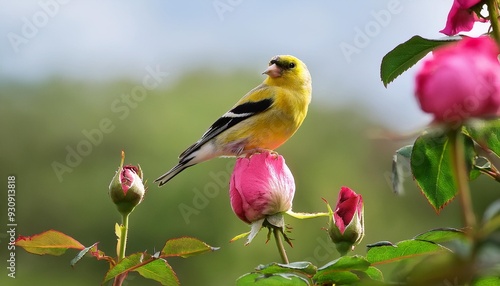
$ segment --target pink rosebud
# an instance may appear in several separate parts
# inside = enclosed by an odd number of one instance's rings
[[[329,228],[329,234],[332,240],[336,245],[337,250],[343,255],[344,255],[356,245],[360,242],[364,235],[364,209],[362,196],[357,194],[352,190],[347,187],[342,187],[339,194],[337,204],[330,221]]]
[[[117,207],[119,212],[123,214],[128,214],[143,200],[145,192],[145,188],[142,181],[142,171],[139,166],[135,166],[129,165],[123,166],[124,154],[122,152],[122,162],[111,182],[109,188],[109,195]]]
[[[285,212],[291,209],[295,190],[295,185],[293,175],[287,166],[283,157],[279,155],[268,153],[253,154],[250,158],[238,158],[230,181],[230,195],[231,205],[234,212],[239,218],[247,223],[251,223],[272,215]]]
[[[481,22],[485,22],[486,20],[478,17],[475,12],[470,9],[482,0],[455,0],[449,13],[448,16],[445,28],[442,30],[440,32],[449,36],[455,35],[463,31],[470,31],[473,27],[474,23],[478,21]]]
[[[120,173],[120,180],[122,189],[124,193],[124,195],[126,195],[128,190],[135,184],[139,184],[138,183],[142,184],[142,180],[141,179],[138,175],[139,171],[138,167],[131,165],[125,165]]]
[[[460,123],[468,118],[494,116],[500,115],[500,65],[498,59],[499,49],[495,42],[489,37],[480,37],[478,38],[465,38],[457,43],[450,44],[435,50],[431,59],[425,61],[416,77],[416,96],[423,111],[434,115],[435,122]]]

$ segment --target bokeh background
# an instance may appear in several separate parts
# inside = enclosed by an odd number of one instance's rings
[[[115,253],[114,225],[120,218],[107,194],[108,186],[120,161],[120,150],[126,151],[126,163],[141,164],[148,182],[147,197],[131,216],[128,253],[160,250],[168,238],[193,236],[221,249],[216,252],[186,259],[176,258],[169,260],[183,285],[233,285],[237,278],[260,264],[279,260],[274,244],[265,244],[266,235],[263,231],[251,245],[244,246],[244,240],[228,243],[232,237],[250,229],[230,211],[227,184],[235,159],[217,159],[189,169],[161,189],[151,182],[176,163],[177,155],[199,137],[207,127],[244,94],[263,80],[262,72],[270,58],[277,54],[294,54],[306,63],[313,77],[313,99],[307,119],[294,137],[278,150],[284,156],[296,179],[295,211],[325,211],[324,198],[334,205],[341,186],[346,185],[363,195],[365,203],[366,236],[354,253],[364,255],[367,244],[382,240],[399,241],[436,227],[461,227],[456,201],[437,215],[407,176],[405,195],[399,196],[392,193],[389,181],[392,155],[398,148],[411,143],[411,136],[387,137],[387,133],[406,134],[423,129],[431,119],[421,112],[413,98],[414,68],[385,88],[378,78],[381,58],[398,44],[417,34],[429,38],[440,38],[452,0],[313,1],[255,1],[233,0],[196,1],[2,1],[0,12],[0,172],[3,183],[0,189],[0,285],[99,285],[107,269],[106,262],[85,258],[72,269],[68,263],[77,253],[71,250],[61,257],[31,255],[18,248],[16,252],[16,279],[7,278],[7,175],[16,175],[16,208],[17,235],[32,235],[52,228],[67,233],[87,246],[99,241],[99,248],[110,255]],[[338,257],[324,230],[326,219],[304,221],[286,218],[293,228],[294,248],[287,248],[291,261],[309,260],[320,266]],[[496,197],[488,179],[481,178],[473,183],[476,210],[480,212]],[[132,273],[124,285],[157,285]]]

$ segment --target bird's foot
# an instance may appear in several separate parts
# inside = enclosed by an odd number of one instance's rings
[[[279,155],[276,151],[263,148],[253,148],[255,149],[251,149],[245,152],[246,154],[246,158],[250,158],[253,154],[262,153],[269,153],[275,157]]]

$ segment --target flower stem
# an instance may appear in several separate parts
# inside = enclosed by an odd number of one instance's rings
[[[276,227],[273,228],[273,233],[276,243],[276,244],[282,260],[284,264],[289,264],[289,262],[284,246],[282,241],[279,235],[279,229]]]
[[[488,0],[487,3],[491,26],[493,31],[493,36],[499,46],[500,46],[500,27],[498,19],[499,18],[498,5],[498,0]]]
[[[466,228],[475,229],[476,224],[476,220],[472,204],[468,180],[468,172],[466,164],[464,139],[460,127],[456,129],[452,129],[449,133],[449,136],[451,152],[452,167],[455,177],[457,183],[459,199],[461,204],[463,219]]]
[[[127,214],[122,214],[122,224],[121,229],[120,240],[118,260],[120,261],[125,257],[125,253],[127,241],[128,231],[129,213]]]
[[[128,231],[129,213],[125,214],[122,214],[122,224],[120,227],[120,236],[118,250],[118,262],[119,262],[125,258],[125,254],[127,241]],[[127,276],[127,273],[123,273],[115,277],[114,281],[113,286],[121,286],[123,282]]]

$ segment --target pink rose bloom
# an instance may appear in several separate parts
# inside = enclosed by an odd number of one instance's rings
[[[230,195],[231,205],[234,212],[239,218],[247,223],[255,222],[268,216],[287,211],[291,209],[295,190],[295,185],[293,176],[286,164],[282,156],[269,153],[253,154],[250,158],[238,158],[230,181]]]
[[[424,62],[416,77],[416,96],[423,111],[434,115],[434,119],[438,122],[459,123],[469,118],[495,116],[500,115],[500,65],[498,59],[499,49],[495,42],[489,37],[481,37],[477,38],[465,38],[457,43],[447,45],[435,50],[432,58]]]
[[[470,8],[479,3],[482,0],[454,0],[453,4],[448,16],[445,28],[442,30],[440,32],[449,36],[455,35],[463,31],[470,31],[476,21],[485,22],[485,20],[478,17]]]

